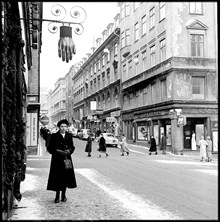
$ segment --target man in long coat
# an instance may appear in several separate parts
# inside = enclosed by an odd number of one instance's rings
[[[72,162],[71,155],[74,151],[75,150],[75,146],[73,144],[72,136],[71,134],[67,132],[67,126],[69,125],[68,121],[64,119],[65,120],[60,120],[57,125],[59,127],[59,131],[55,133],[51,134],[50,140],[47,148],[49,153],[52,155],[51,160],[49,176],[48,180],[47,189],[48,190],[56,191],[55,203],[59,202],[60,195],[60,191],[62,191],[62,196],[61,201],[65,202],[67,199],[65,194],[67,186],[69,188],[76,188],[77,186],[75,176],[74,168]],[[65,166],[64,161],[66,158],[70,160],[72,165],[72,169],[65,169]]]

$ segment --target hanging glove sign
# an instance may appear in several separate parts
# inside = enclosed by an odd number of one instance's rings
[[[66,61],[68,64],[69,60],[72,60],[72,54],[76,54],[76,50],[75,45],[72,39],[72,28],[69,26],[61,26],[60,29],[60,38],[58,42],[58,54],[61,59],[62,56],[62,61]]]

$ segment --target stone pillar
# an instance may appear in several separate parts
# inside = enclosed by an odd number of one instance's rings
[[[183,147],[184,149],[183,142],[183,126],[179,126],[177,125],[177,121],[178,117],[177,116],[173,116],[172,118],[171,116],[171,138],[172,142],[171,149],[173,153],[178,155],[181,154],[182,156],[183,152]]]

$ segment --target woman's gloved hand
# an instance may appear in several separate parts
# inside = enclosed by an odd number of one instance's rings
[[[66,156],[67,155],[66,152],[61,150],[57,149],[57,153],[58,153],[62,156]]]

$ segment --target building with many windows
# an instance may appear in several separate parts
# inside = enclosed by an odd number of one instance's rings
[[[80,65],[73,78],[73,102],[74,118],[81,122],[79,127],[86,128],[94,128],[112,132],[116,135],[124,133],[128,140],[141,144],[147,145],[152,134],[155,138],[157,145],[160,145],[162,133],[167,137],[167,147],[175,153],[181,153],[183,149],[191,149],[191,136],[195,132],[197,145],[201,136],[211,136],[213,143],[213,151],[218,151],[218,140],[217,79],[217,6],[215,2],[119,2],[120,13],[115,18],[114,24],[109,24],[102,37],[96,40],[96,47],[92,47],[92,52]]]
[[[114,23],[110,23],[103,32],[103,37],[96,40],[96,46],[92,48],[92,53],[87,54],[87,56],[79,67],[76,73],[73,77],[74,86],[73,90],[74,110],[74,118],[80,122],[80,127],[85,128],[90,128],[94,131],[98,129],[102,131],[112,132],[118,135],[119,133],[119,124],[121,115],[120,108],[121,107],[120,100],[120,75],[119,71],[120,55],[119,47],[120,29],[118,28],[119,20],[119,14],[117,14],[114,19]]]
[[[120,51],[121,57],[120,69],[122,74],[121,83],[123,130],[129,140],[133,140],[142,143],[150,140],[150,134],[155,137],[157,144],[160,144],[161,135],[165,134],[167,138],[167,145],[176,153],[184,149],[191,149],[191,135],[195,131],[197,144],[202,134],[205,136],[210,135],[214,142],[213,150],[217,151],[217,87],[217,22],[216,3],[211,2],[124,2],[120,3],[121,17],[120,23],[121,35],[121,47]]]
[[[57,80],[55,84],[55,89],[49,92],[47,99],[47,107],[48,111],[49,123],[53,125],[56,125],[59,120],[66,118],[66,85],[65,78],[63,77]]]

